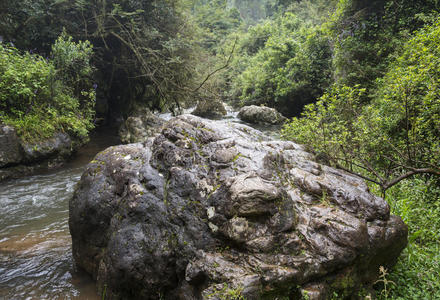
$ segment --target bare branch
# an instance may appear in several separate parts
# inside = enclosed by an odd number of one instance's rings
[[[391,187],[403,180],[417,174],[430,174],[440,176],[440,171],[428,168],[424,168],[420,169],[413,169],[410,171],[386,183],[381,187],[385,190],[386,190]]]
[[[236,38],[234,42],[233,48],[225,65],[219,68],[208,74],[201,84],[194,90],[193,91],[193,92],[197,92],[209,79],[212,76],[216,73],[228,67],[231,60],[233,56],[233,54],[235,50],[238,38]]]
[[[369,181],[378,185],[382,187],[383,187],[383,183],[380,182],[371,178],[370,178],[358,173],[345,168],[340,165],[336,165],[336,167],[351,174],[359,177],[365,180]]]

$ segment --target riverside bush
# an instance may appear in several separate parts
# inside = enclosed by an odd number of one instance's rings
[[[62,34],[53,46],[53,61],[34,54],[23,53],[13,47],[0,43],[0,118],[1,122],[15,127],[20,137],[25,140],[29,141],[49,138],[59,131],[66,132],[77,138],[86,138],[89,130],[93,128],[93,109],[95,97],[95,93],[89,78],[92,72],[89,63],[92,52],[92,46],[87,42],[74,43],[71,38]]]
[[[364,103],[365,88],[334,85],[317,103],[306,106],[302,119],[295,118],[284,127],[283,133],[285,138],[312,146],[317,152],[325,154],[330,163],[367,176],[369,180],[380,185],[384,191],[401,180],[420,173],[440,175],[440,102],[438,94],[440,73],[440,21],[420,30],[404,45],[401,55],[393,62],[384,77],[377,81],[376,91],[371,102]]]

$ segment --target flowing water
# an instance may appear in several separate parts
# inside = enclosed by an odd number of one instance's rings
[[[79,180],[86,164],[93,158],[96,153],[119,142],[113,132],[98,132],[91,136],[91,142],[79,151],[75,158],[61,169],[16,180],[0,183],[0,300],[25,299],[99,299],[96,293],[95,285],[90,277],[75,268],[71,250],[71,239],[68,226],[68,202],[73,193],[75,185]],[[279,126],[260,126],[259,129],[271,135],[279,130]],[[237,113],[229,109],[225,121],[240,122],[237,118]],[[172,118],[168,113],[160,116],[166,119]]]
[[[61,169],[16,180],[0,183],[0,299],[99,299],[95,290],[95,285],[90,277],[75,268],[71,250],[71,240],[68,225],[68,203],[76,184],[79,180],[86,164],[91,160],[96,153],[111,145],[119,143],[114,134],[100,131],[92,135],[90,143],[78,151],[77,155]]]

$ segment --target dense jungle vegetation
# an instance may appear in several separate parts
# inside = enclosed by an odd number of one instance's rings
[[[21,136],[28,139],[48,137],[59,129],[80,136],[86,136],[100,117],[110,123],[128,114],[133,106],[140,103],[154,110],[171,110],[177,113],[181,108],[202,101],[224,101],[236,106],[255,104],[273,107],[292,119],[282,128],[282,137],[308,146],[322,162],[361,176],[370,182],[372,191],[387,198],[394,214],[400,215],[409,227],[410,234],[408,246],[393,269],[376,284],[377,294],[383,299],[440,299],[440,5],[438,1],[388,0],[365,1],[357,0],[184,0],[150,1],[80,0],[19,0],[0,2],[0,31],[3,41],[0,45],[0,120],[17,128]]]

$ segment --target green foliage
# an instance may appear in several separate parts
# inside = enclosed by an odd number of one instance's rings
[[[96,95],[96,83],[94,83],[92,77],[94,70],[90,64],[93,54],[93,47],[89,41],[81,41],[74,43],[72,37],[67,35],[65,31],[63,32],[52,47],[51,57],[56,71],[56,76],[63,82],[65,93],[72,96],[78,104],[78,108],[82,112],[84,120],[91,120],[94,116],[94,107]]]
[[[440,59],[440,22],[423,29],[403,47],[402,54],[390,67],[383,79],[378,82],[377,91],[372,103],[363,103],[364,88],[354,87],[335,87],[315,104],[308,106],[302,119],[295,118],[284,129],[283,133],[286,138],[309,144],[318,152],[324,153],[336,165],[343,166],[352,171],[360,171],[371,178],[385,189],[397,182],[392,179],[422,169],[427,173],[440,174],[440,122],[440,105],[438,87]]]
[[[190,24],[185,21],[183,13],[184,9],[180,1],[112,1],[84,2],[74,11],[78,17],[69,21],[82,26],[81,30],[73,34],[83,37],[90,37],[95,47],[95,65],[98,69],[100,87],[113,110],[125,112],[138,101],[156,109],[177,105],[192,97],[191,88],[194,70],[191,35],[192,31]]]
[[[84,86],[90,86],[90,82],[89,78],[92,73],[92,69],[90,62],[93,52],[93,48],[89,41],[80,41],[77,43],[72,42],[72,37],[67,35],[65,31],[63,31],[62,35],[58,38],[52,48],[52,60],[55,67],[65,83],[74,90],[77,97],[81,96],[79,92],[83,89]]]
[[[369,107],[372,120],[377,120],[375,124],[381,134],[376,137],[382,140],[386,139],[393,144],[395,154],[394,161],[399,156],[402,164],[417,167],[429,167],[438,168],[440,159],[440,104],[439,91],[440,85],[439,81],[440,75],[440,21],[433,25],[422,29],[404,47],[401,55],[391,66],[385,77],[380,81],[377,94],[377,100]]]
[[[421,27],[428,22],[439,8],[436,0],[424,1],[401,0],[397,1],[376,1],[340,0],[336,11],[331,20],[326,26],[332,38],[334,46],[333,61],[335,79],[337,83],[350,86],[359,85],[368,89],[374,89],[376,78],[382,77],[387,70],[390,62],[394,60],[394,56],[399,50],[413,31]]]
[[[316,151],[323,158],[327,160],[332,159],[326,163],[340,164],[345,165],[352,163],[356,163],[355,158],[364,155],[369,155],[363,150],[359,146],[363,139],[362,134],[362,124],[359,119],[360,108],[361,106],[360,100],[365,92],[365,89],[334,86],[332,90],[321,97],[317,103],[306,106],[302,118],[293,118],[291,122],[285,125],[282,131],[282,135],[285,139],[294,140],[300,143],[306,144]]]
[[[210,54],[216,54],[215,58],[201,51],[198,59],[204,64],[198,69],[223,70],[210,78],[205,90],[223,100],[243,104],[264,104],[277,108],[287,115],[294,115],[300,112],[304,104],[312,102],[323,93],[331,81],[331,43],[326,33],[318,26],[328,15],[335,2],[325,3],[321,0],[305,0],[303,5],[285,1],[260,0],[238,1],[208,1],[200,0],[194,2],[193,10],[196,22],[201,29],[205,28],[199,42]],[[324,6],[330,10],[320,11]],[[250,27],[257,19],[259,22]],[[285,13],[288,9],[291,13]],[[204,96],[210,98],[209,94]]]
[[[33,49],[42,54],[47,54],[50,50],[50,46],[61,32],[63,27],[77,40],[90,40],[94,46],[93,64],[97,70],[95,78],[98,85],[98,97],[107,99],[112,113],[120,116],[120,111],[125,112],[137,101],[157,109],[175,105],[193,97],[195,65],[192,51],[195,42],[192,38],[194,28],[187,20],[185,0],[158,1],[117,1],[113,0],[99,1],[20,0],[1,4],[5,9],[0,11],[0,30],[6,41],[11,41],[21,49]]]
[[[53,65],[47,63],[45,59],[39,56],[27,54],[20,55],[17,49],[0,44],[0,72],[1,76],[0,87],[0,107],[3,112],[10,114],[17,114],[20,112],[25,112],[31,109],[34,102],[40,103],[45,101],[51,94],[49,87],[55,72]]]
[[[329,41],[317,27],[311,27],[306,25],[292,13],[287,13],[274,21],[267,22],[252,29],[242,46],[250,55],[255,54],[248,59],[245,68],[234,82],[234,86],[243,104],[264,104],[277,108],[286,115],[298,114],[304,104],[309,103],[318,97],[322,95],[324,89],[329,85],[330,77],[330,58],[331,54]]]
[[[236,30],[241,24],[241,19],[239,11],[233,7],[227,7],[227,0],[219,0],[215,1],[195,1],[192,8],[196,23],[202,32],[199,38],[199,42],[203,48],[215,53],[217,51],[217,47],[225,40],[226,36]]]
[[[91,84],[87,84],[86,78],[91,75],[91,69],[88,62],[93,51],[89,43],[74,44],[69,36],[62,35],[53,46],[53,55],[55,63],[45,59],[38,55],[32,55],[28,53],[21,54],[17,49],[0,44],[0,117],[2,122],[14,126],[22,138],[26,140],[31,140],[48,138],[58,131],[66,131],[80,138],[87,137],[88,132],[92,127],[93,109],[95,94]],[[56,67],[71,65],[78,63],[75,57],[82,57],[82,63],[70,69],[57,69]],[[66,56],[61,53],[66,53],[70,50],[76,51],[76,55]]]
[[[300,1],[285,1],[291,5],[286,7],[286,10],[296,15],[300,19],[308,22],[314,26],[321,25],[327,22],[329,18],[334,12],[338,3],[338,0],[304,0]]]
[[[5,40],[14,43],[20,49],[25,50],[33,49],[46,56],[49,54],[51,46],[62,30],[59,23],[63,21],[62,9],[66,6],[67,1],[44,0],[18,0],[14,1],[0,1],[0,31]]]
[[[302,118],[295,118],[283,128],[283,137],[305,144],[314,150],[318,158],[326,163],[346,169],[378,184],[377,191],[385,194],[394,214],[400,215],[410,228],[409,245],[395,267],[387,276],[387,286],[384,290],[384,278],[376,283],[381,299],[439,299],[439,241],[440,236],[439,213],[440,137],[440,98],[438,93],[440,73],[440,21],[434,21],[434,13],[410,17],[409,11],[421,3],[408,4],[407,15],[403,13],[387,15],[376,23],[381,29],[360,29],[338,40],[334,61],[340,64],[337,68],[337,82],[317,102],[306,107]],[[382,38],[391,33],[387,24],[391,15],[398,21],[400,30],[394,42],[379,44]],[[361,2],[344,1],[365,13],[378,14],[375,6],[365,8]],[[369,49],[378,49],[378,53],[367,56],[360,54],[375,42],[377,36],[379,43]],[[411,34],[411,27],[421,18],[420,24],[431,24]],[[345,10],[339,10],[335,15],[336,20],[343,20]],[[353,61],[353,54],[358,55],[359,61]],[[372,34],[369,38],[361,34]],[[338,59],[347,59],[345,63]],[[372,22],[366,26],[374,26]],[[371,66],[374,70],[364,67]],[[386,5],[393,6],[388,1]]]

